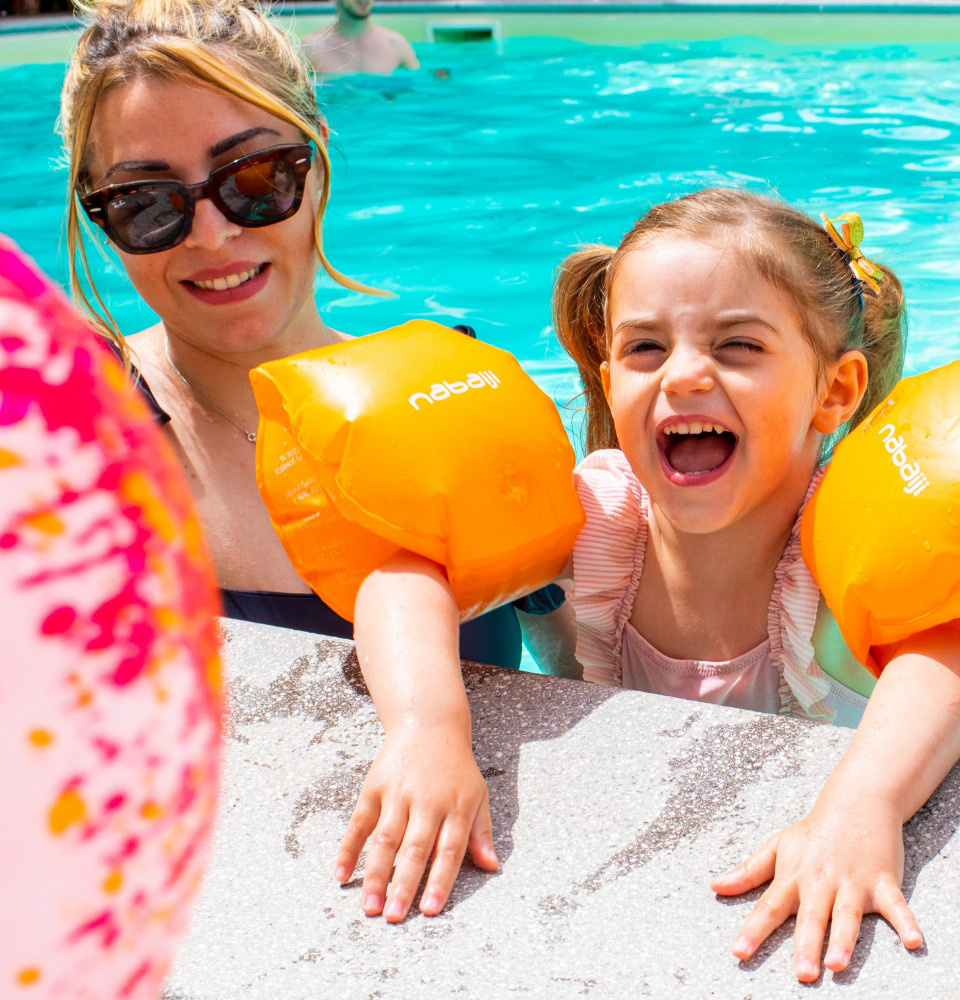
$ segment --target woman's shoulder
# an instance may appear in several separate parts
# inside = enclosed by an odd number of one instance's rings
[[[128,359],[128,375],[133,388],[137,391],[155,419],[157,426],[163,426],[171,421],[171,416],[159,403],[144,376],[133,359]],[[124,359],[120,347],[112,341],[102,338],[103,345],[113,353],[122,363]]]

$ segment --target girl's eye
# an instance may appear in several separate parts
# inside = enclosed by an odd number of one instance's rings
[[[642,340],[633,342],[625,346],[623,353],[624,355],[639,354],[657,351],[664,351],[663,345],[653,341]]]
[[[722,343],[720,346],[720,350],[730,349],[755,353],[763,353],[763,347],[758,343],[745,340],[736,339]]]

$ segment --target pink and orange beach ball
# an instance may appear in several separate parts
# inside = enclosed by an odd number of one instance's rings
[[[218,609],[215,584],[188,491],[172,454],[122,369],[57,291],[7,241],[0,241],[0,885],[0,997],[68,1000],[155,999],[188,917],[207,857],[216,800],[222,702],[215,619]]]

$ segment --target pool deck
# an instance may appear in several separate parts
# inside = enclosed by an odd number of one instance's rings
[[[467,664],[465,674],[474,720],[475,752],[489,785],[501,872],[492,876],[467,867],[444,913],[432,920],[415,914],[399,927],[361,915],[359,880],[342,888],[332,879],[333,856],[363,777],[381,743],[381,730],[348,642],[231,621],[225,624],[225,656],[232,705],[217,846],[191,931],[167,984],[165,1000],[304,1000],[317,998],[399,1000],[460,996],[479,1000],[655,997],[659,1000],[779,1000],[810,995],[899,1000],[960,999],[960,855],[952,841],[960,816],[960,770],[955,769],[932,800],[907,827],[905,892],[927,937],[920,954],[906,953],[886,923],[868,916],[849,971],[804,987],[791,978],[792,923],[777,933],[750,963],[737,964],[728,949],[751,901],[722,902],[707,889],[708,876],[736,863],[781,827],[800,818],[851,737],[844,729]]]

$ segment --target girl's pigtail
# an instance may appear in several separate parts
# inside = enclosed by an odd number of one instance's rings
[[[553,296],[554,329],[561,344],[577,365],[583,389],[584,407],[587,416],[586,449],[588,453],[604,448],[619,448],[618,440],[604,392],[601,377],[601,365],[607,361],[606,310],[606,291],[608,266],[616,249],[602,245],[589,245],[565,259],[559,270]]]
[[[850,429],[856,426],[892,391],[902,374],[906,348],[906,320],[904,290],[897,276],[889,268],[873,263],[882,273],[879,296],[864,290],[863,324],[863,341],[858,346],[865,356],[868,364],[868,384],[863,399],[848,425]]]

